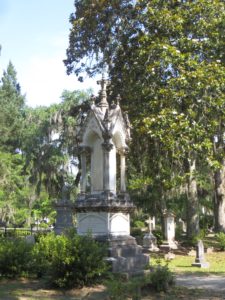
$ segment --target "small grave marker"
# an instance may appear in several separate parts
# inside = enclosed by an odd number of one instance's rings
[[[191,265],[194,266],[204,268],[209,268],[209,263],[205,261],[204,250],[204,246],[202,240],[199,240],[196,247],[196,257],[195,262]]]

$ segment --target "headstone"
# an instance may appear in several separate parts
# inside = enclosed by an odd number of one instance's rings
[[[209,263],[205,261],[204,250],[204,246],[202,240],[199,240],[196,247],[196,257],[195,262],[191,265],[194,266],[204,268],[209,268]]]
[[[147,223],[149,228],[149,231],[151,234],[154,229],[155,231],[155,217],[154,216],[150,216],[148,220],[145,222]]]
[[[143,248],[147,251],[154,252],[158,252],[159,250],[159,248],[157,246],[157,240],[155,236],[154,236],[152,232],[155,228],[155,217],[153,216],[154,217],[149,217],[149,219],[145,222],[147,223],[149,228],[149,232],[148,233],[144,235],[143,242]]]
[[[186,224],[180,217],[178,223],[178,224],[180,227],[183,233],[186,233],[187,229],[186,228]]]
[[[157,246],[157,240],[155,236],[150,232],[146,234],[145,233],[143,240],[143,247],[144,249],[149,251],[152,252],[158,252],[159,250],[159,248]]]
[[[166,211],[164,214],[164,224],[165,230],[164,234],[165,236],[165,240],[161,246],[160,247],[162,250],[177,249],[177,244],[175,241],[175,223],[174,218],[175,220],[175,215],[171,212],[170,211]]]
[[[164,258],[166,258],[164,259],[169,261],[175,259],[175,254],[171,252],[167,252],[169,253],[165,254]]]
[[[70,201],[70,190],[69,186],[65,185],[64,185],[62,189],[62,191],[61,200],[57,201],[57,203],[55,203],[56,215],[56,221],[54,229],[54,232],[57,234],[61,234],[63,233],[70,228],[74,228],[73,219],[72,205]]]

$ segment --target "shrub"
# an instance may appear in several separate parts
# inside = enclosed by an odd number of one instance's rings
[[[32,248],[33,246],[27,243],[24,239],[20,238],[15,238],[11,239],[7,238],[1,238],[0,241],[0,272],[1,276],[12,277],[12,278],[18,276],[27,276],[31,269],[32,253]]]
[[[225,249],[225,233],[221,232],[217,234],[216,233],[216,237],[218,242],[221,249],[222,250],[224,251]]]
[[[135,220],[134,223],[133,227],[137,228],[141,228],[139,229],[144,228],[146,227],[146,226],[144,221],[139,220]]]
[[[163,234],[161,230],[153,230],[152,232],[155,237],[156,237],[158,246],[160,246],[163,242]]]
[[[151,271],[148,275],[132,278],[125,282],[121,276],[112,276],[105,284],[107,288],[107,292],[110,294],[110,299],[114,300],[133,299],[142,299],[142,293],[147,290],[151,290],[154,289],[158,292],[164,291],[165,293],[168,289],[174,282],[174,278],[172,272],[165,266],[159,265]]]
[[[164,291],[164,292],[168,290],[169,286],[173,284],[174,282],[174,278],[172,273],[169,269],[168,266],[164,266],[158,265],[158,266],[153,269],[153,270],[146,279],[147,280],[146,283],[148,283],[158,292]]]
[[[107,291],[110,296],[110,299],[114,300],[135,299],[141,299],[141,289],[143,286],[143,282],[144,282],[143,278],[137,277],[138,278],[133,278],[127,281],[126,281],[120,276],[111,276],[111,279],[105,282],[106,288],[107,286]]]
[[[98,243],[88,236],[79,236],[74,233],[70,233],[67,237],[66,235],[57,236],[50,234],[45,237],[44,236],[40,237],[39,243],[35,245],[33,253],[34,257],[36,272],[39,276],[48,275],[50,283],[58,287],[68,288],[76,286],[81,286],[93,283],[100,279],[101,275],[106,272],[107,266],[104,258],[106,255],[106,248]]]
[[[198,241],[203,240],[204,240],[204,239],[206,236],[207,235],[207,231],[205,229],[201,229],[198,234],[194,236],[190,239],[189,244],[192,246],[196,246],[198,242]],[[208,243],[205,243],[205,247],[207,244]]]

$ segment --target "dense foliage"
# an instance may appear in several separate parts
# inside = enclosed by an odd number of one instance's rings
[[[213,0],[181,1],[143,0],[131,1],[115,0],[117,1],[75,0],[75,11],[70,18],[71,28],[65,64],[69,73],[75,72],[81,81],[85,72],[92,76],[106,69],[110,80],[108,88],[109,102],[120,93],[122,110],[127,111],[133,125],[131,149],[128,158],[128,181],[129,191],[143,217],[141,221],[150,213],[160,218],[166,208],[173,210],[178,217],[187,221],[187,233],[190,238],[198,234],[200,226],[204,228],[203,215],[214,213],[214,226],[217,231],[225,231],[225,160],[224,129],[225,83],[224,79],[225,67],[224,37],[225,27],[225,8],[224,1]],[[76,124],[82,120],[83,114],[89,107],[91,91],[63,91],[60,104],[47,107],[28,108],[25,104],[25,97],[21,93],[14,66],[10,62],[0,81],[0,220],[2,225],[15,226],[31,225],[47,218],[54,222],[53,201],[61,198],[63,186],[67,184],[70,188],[71,199],[75,199],[80,178],[80,164],[77,151]]]
[[[20,86],[17,80],[15,68],[10,61],[6,71],[4,71],[0,84],[0,102],[1,106],[0,115],[0,197],[0,221],[1,225],[14,227],[29,226],[34,226],[47,218],[51,224],[54,223],[55,214],[52,203],[56,200],[61,198],[62,188],[65,183],[70,185],[71,199],[76,195],[79,178],[76,174],[76,168],[79,168],[79,162],[77,158],[77,146],[75,138],[75,126],[77,118],[80,112],[80,106],[87,107],[87,101],[90,96],[90,91],[85,92],[79,91],[62,91],[62,102],[58,105],[53,105],[49,107],[44,107],[30,108],[25,105],[25,98],[20,91]],[[46,225],[42,223],[38,225]]]
[[[50,283],[59,287],[70,287],[87,285],[96,282],[106,272],[107,268],[106,262],[102,259],[106,256],[106,248],[102,245],[98,243],[88,236],[79,236],[71,232],[68,236],[63,235],[61,236],[56,236],[52,234],[40,238],[39,242],[34,246],[34,255],[36,272],[39,276],[48,275]]]
[[[0,238],[0,277],[36,276],[41,277],[45,276],[49,283],[58,287],[69,288],[77,286],[79,287],[94,283],[101,279],[103,274],[105,274],[107,270],[107,265],[104,259],[106,256],[106,247],[102,244],[98,243],[88,236],[79,236],[72,232],[67,235],[56,236],[52,234],[41,236],[35,244],[31,243],[23,238]]]
[[[24,239],[19,238],[15,238],[11,239],[1,238],[0,241],[0,276],[3,277],[9,277],[13,278],[19,276],[27,276],[32,270],[32,245],[28,244]]]
[[[131,148],[129,171],[130,185],[141,206],[161,214],[167,208],[175,208],[187,221],[189,238],[199,232],[199,214],[202,203],[211,202],[210,210],[214,199],[215,224],[216,230],[225,230],[223,207],[225,202],[224,175],[224,141],[222,137],[224,132],[224,88],[225,54],[224,50],[225,8],[224,1],[210,1],[206,0],[190,1],[164,1],[160,0],[148,1],[144,0],[132,1],[85,1],[75,0],[75,12],[71,14],[70,21],[72,25],[65,63],[69,74],[73,72],[82,80],[82,73],[87,72],[90,76],[107,68],[111,82],[109,89],[113,98],[119,92],[122,98],[121,104],[128,112],[133,124],[133,141]]]

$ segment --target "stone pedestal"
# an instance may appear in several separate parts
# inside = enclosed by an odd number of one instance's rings
[[[137,245],[135,238],[130,236],[112,236],[109,240],[109,256],[107,260],[110,263],[112,272],[117,273],[127,273],[131,274],[133,273],[137,273],[144,270],[149,264],[149,254],[143,254],[142,250],[143,250],[141,246]]]
[[[143,240],[143,247],[145,251],[154,252],[158,252],[159,250],[159,248],[157,246],[157,240],[155,236],[150,232],[146,234],[145,233]]]
[[[111,236],[130,236],[130,213],[134,208],[134,206],[130,199],[129,195],[125,193],[116,195],[110,192],[103,192],[96,194],[80,194],[75,204],[75,209],[77,213],[77,228],[78,234],[83,235],[87,234],[87,232],[91,233],[94,237],[99,238],[105,237],[107,239]]]
[[[161,246],[159,247],[163,250],[178,249],[177,244],[175,241],[175,224],[174,220],[175,216],[172,212],[165,212],[164,215],[164,224],[165,230],[164,234],[165,236],[165,240]]]
[[[203,268],[209,268],[209,263],[205,261],[204,250],[204,246],[202,241],[200,241],[202,240],[198,241],[196,248],[196,257],[195,262],[191,265],[193,266]]]

